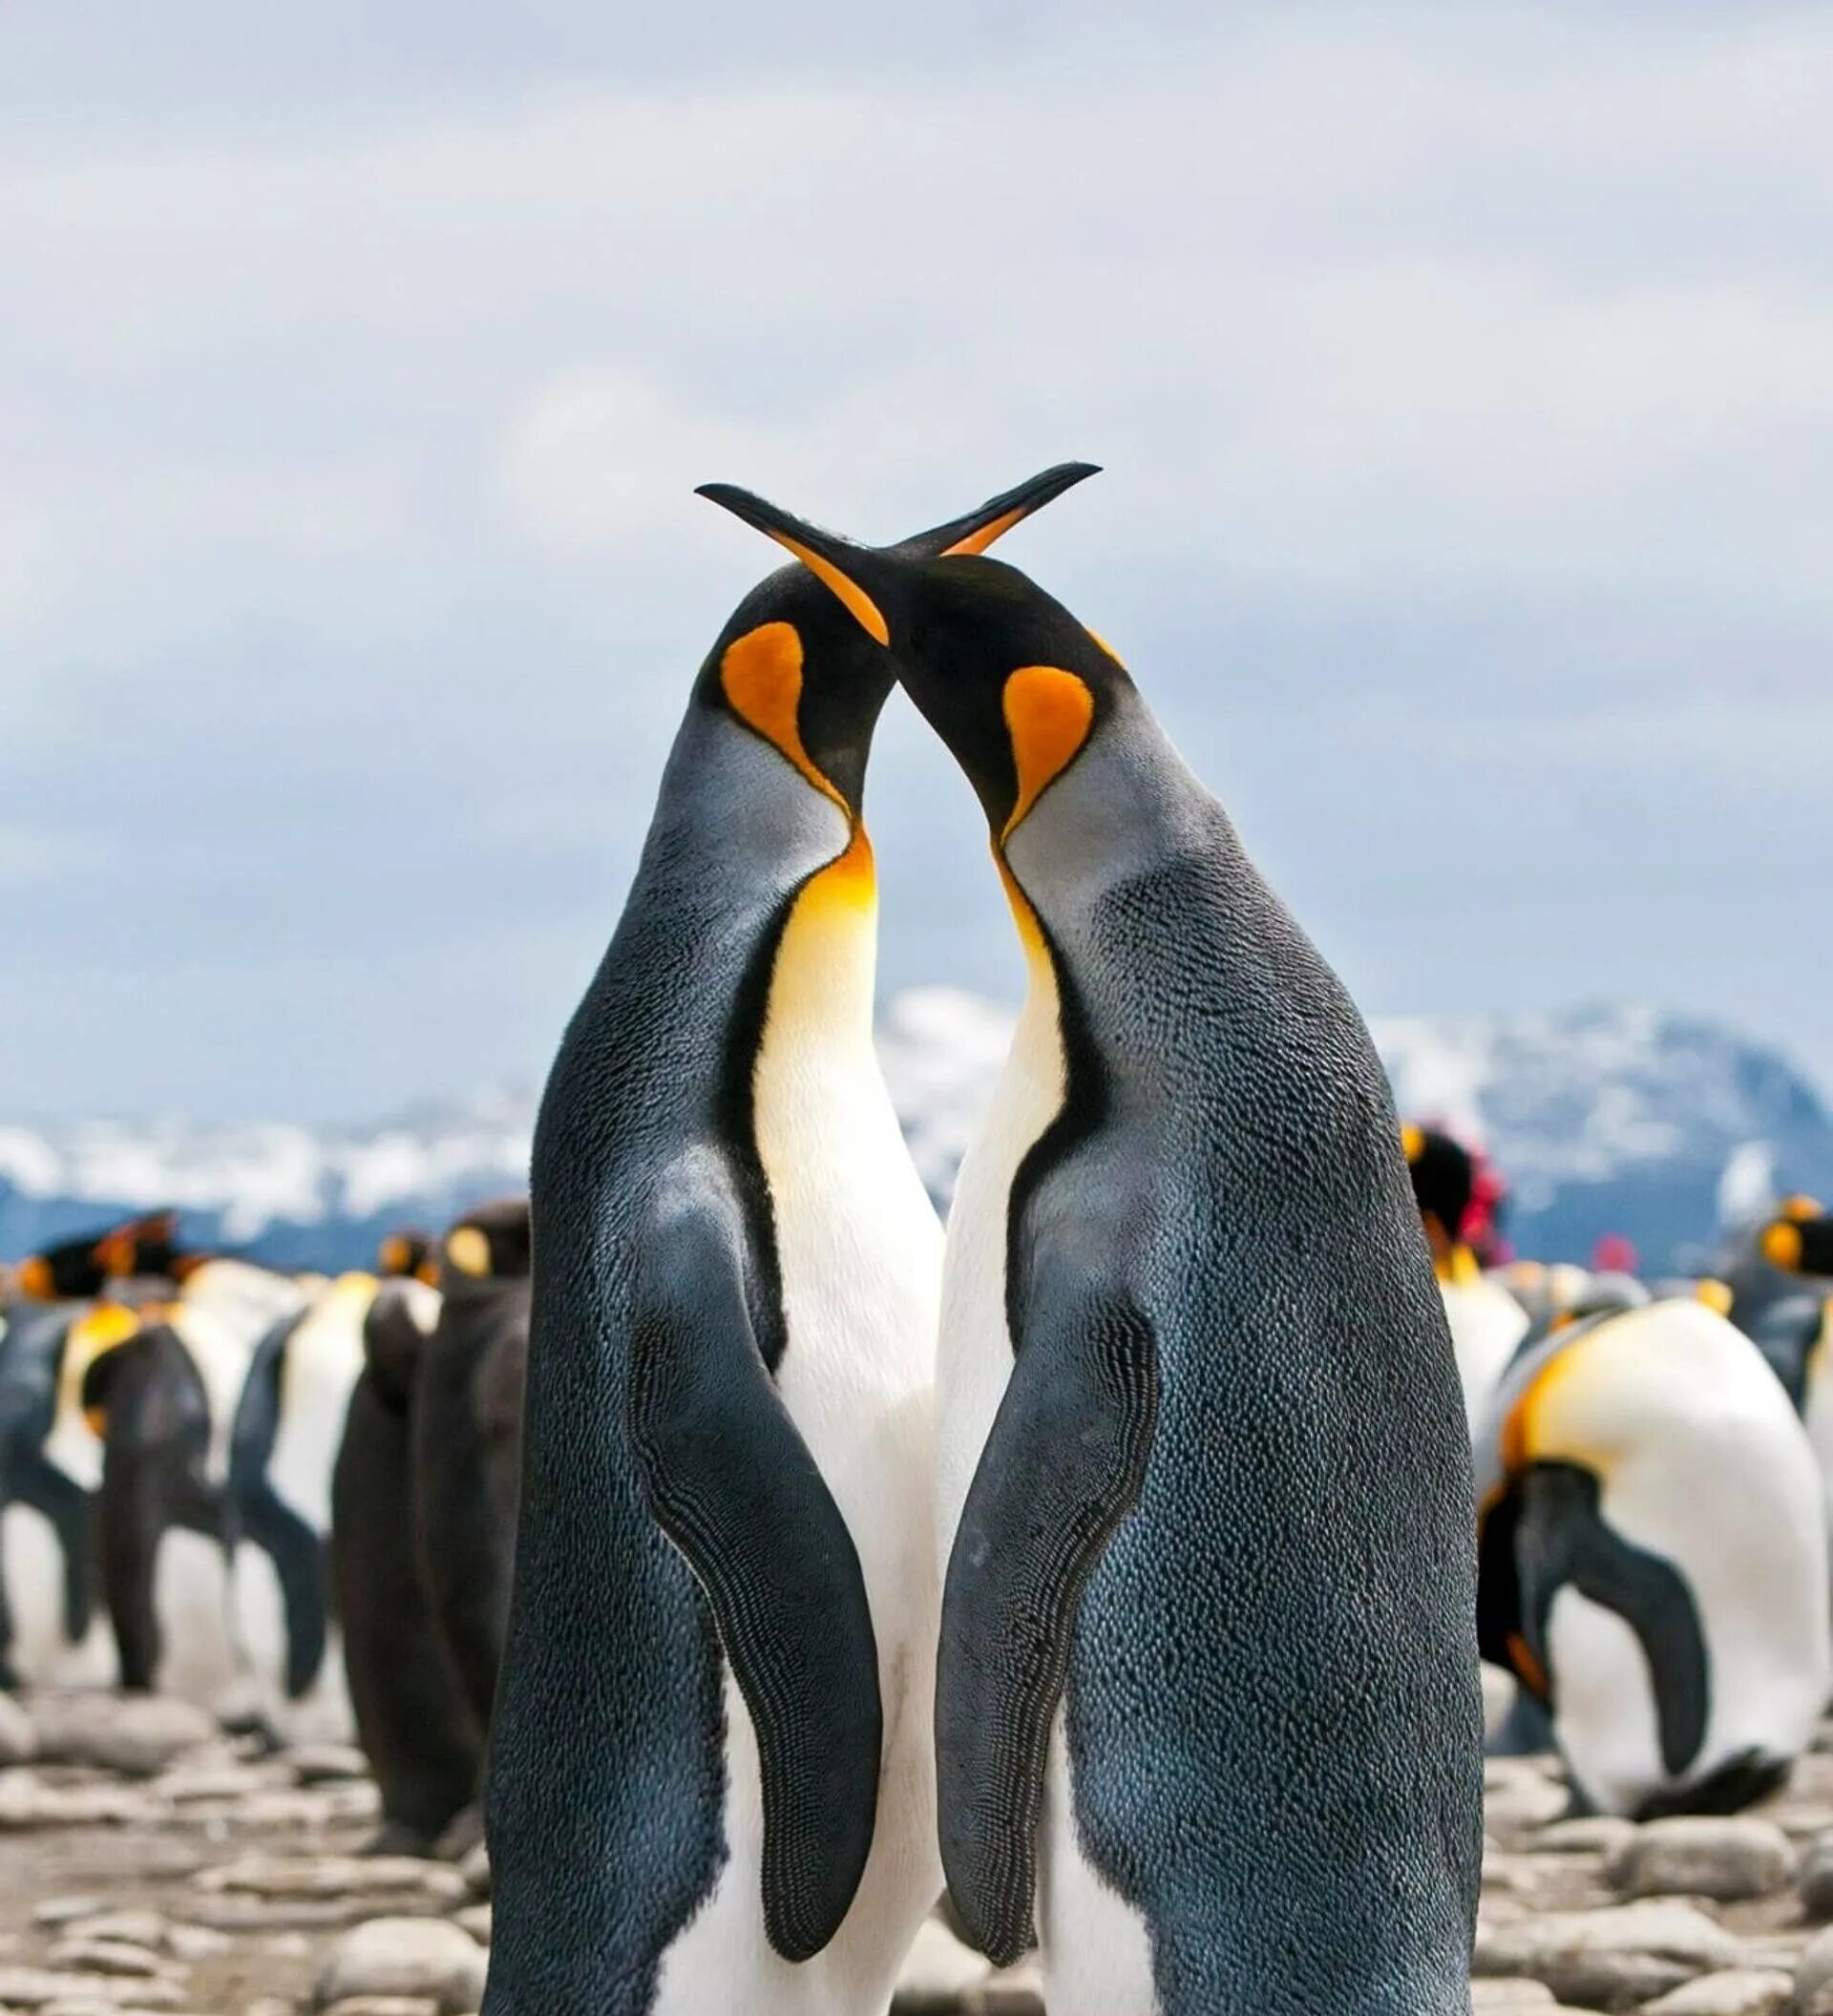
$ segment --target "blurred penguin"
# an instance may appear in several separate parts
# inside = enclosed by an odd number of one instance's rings
[[[1777,1788],[1811,1737],[1833,1673],[1826,1595],[1827,1544],[1815,1455],[1780,1387],[1751,1345],[1724,1317],[1696,1298],[1650,1301],[1636,1284],[1619,1279],[1562,1316],[1517,1356],[1495,1391],[1478,1437],[1481,1648],[1548,1711],[1583,1807],[1632,1816],[1736,1811]]]
[[[1485,1274],[1466,1237],[1466,1224],[1477,1184],[1477,1161],[1466,1147],[1446,1132],[1407,1123],[1401,1129],[1402,1146],[1450,1330],[1467,1421],[1475,1421],[1506,1363],[1528,1329],[1528,1315],[1515,1297]]]

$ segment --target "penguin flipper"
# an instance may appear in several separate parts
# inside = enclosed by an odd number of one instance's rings
[[[1545,1645],[1552,1600],[1565,1585],[1623,1619],[1639,1641],[1648,1666],[1663,1767],[1672,1778],[1683,1774],[1704,1741],[1710,1698],[1708,1662],[1696,1604],[1684,1576],[1666,1559],[1633,1544],[1608,1523],[1601,1509],[1599,1480],[1593,1473],[1575,1464],[1538,1463],[1525,1476],[1517,1546],[1526,1616],[1536,1649]]]
[[[633,1327],[629,1407],[633,1447],[653,1516],[691,1566],[711,1607],[723,1648],[755,1727],[764,1806],[763,1910],[770,1944],[789,1960],[805,1960],[828,1944],[848,1910],[863,1872],[874,1824],[883,1730],[875,1642],[862,1569],[847,1523],[778,1393],[756,1343],[731,1237],[710,1213],[697,1212],[658,1227],[646,1256],[651,1273]]]
[[[1088,1573],[1139,1490],[1156,1411],[1156,1352],[1150,1323],[1129,1297],[1115,1295],[1086,1299],[1072,1319],[1024,1340],[967,1496],[945,1577],[938,1668],[937,1732],[941,1854],[952,1900],[972,1942],[1000,1964],[1015,1964],[1032,1941],[1038,1824],[1050,1735],[1067,1668],[1077,1607]]]

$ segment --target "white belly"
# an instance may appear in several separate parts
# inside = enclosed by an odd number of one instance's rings
[[[1469,1284],[1443,1283],[1440,1284],[1468,1421],[1472,1428],[1484,1418],[1489,1396],[1502,1372],[1530,1324],[1524,1308],[1499,1285],[1485,1279]]]
[[[348,1742],[354,1727],[342,1657],[341,1636],[333,1626],[328,1631],[325,1658],[311,1687],[296,1700],[286,1697],[285,1679],[289,1646],[284,1594],[271,1560],[262,1548],[244,1542],[237,1548],[231,1580],[233,1629],[240,1677],[222,1706],[260,1712],[288,1742]]]
[[[168,1529],[159,1540],[154,1562],[154,1603],[160,1632],[160,1660],[155,1682],[157,1690],[215,1710],[230,1696],[239,1668],[230,1633],[227,1560],[220,1541],[177,1527]]]
[[[755,1139],[771,1195],[788,1342],[776,1375],[777,1389],[850,1528],[865,1580],[878,1652],[886,1746],[874,1838],[858,1893],[833,1941],[810,1962],[791,1965],[769,1947],[762,1918],[762,1816],[755,1737],[740,1694],[727,1680],[727,1779],[724,1821],[729,1858],[713,1894],[664,1959],[660,2016],[881,2016],[906,1949],[940,1892],[931,1728],[939,1597],[930,1546],[934,1369],[942,1236],[902,1139],[876,1060],[871,1030],[872,937],[866,893],[843,887],[806,897],[784,933],[753,1084]]]
[[[1055,986],[1036,976],[1015,1032],[1012,1052],[997,1087],[984,1129],[963,1158],[948,1223],[938,1361],[937,1544],[943,1573],[968,1492],[1012,1371],[1013,1348],[1006,1318],[1006,1273],[1010,1193],[1024,1157],[1063,1106],[1064,1081]]]
[[[62,1545],[51,1522],[33,1508],[15,1502],[0,1511],[0,1566],[12,1621],[11,1663],[22,1686],[29,1688],[112,1687],[117,1676],[117,1662],[99,1586],[93,1588],[91,1625],[85,1638],[74,1644],[66,1639],[64,1597],[65,1564]]]
[[[1107,1886],[1083,1854],[1074,1826],[1071,1769],[1063,1711],[1060,1707],[1050,1740],[1042,1821],[1038,1910],[1040,1945],[1044,1964],[1046,1999],[1051,2016],[1155,2016],[1159,2006],[1153,1984],[1149,1936],[1143,1918]]]

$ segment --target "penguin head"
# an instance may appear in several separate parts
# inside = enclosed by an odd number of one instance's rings
[[[178,1278],[193,1256],[181,1253],[177,1244],[178,1223],[176,1211],[160,1211],[129,1220],[100,1232],[59,1243],[21,1261],[13,1270],[13,1290],[21,1295],[39,1300],[86,1299],[100,1295],[107,1284],[137,1277]]]
[[[1793,1197],[1785,1201],[1759,1233],[1759,1250],[1771,1265],[1792,1274],[1833,1276],[1833,1215],[1809,1197]]]
[[[814,527],[749,493],[718,483],[699,492],[775,540],[802,562],[802,594],[814,581],[855,636],[880,648],[874,717],[894,674],[951,749],[979,794],[997,840],[1013,831],[1049,783],[1077,754],[1117,691],[1131,684],[1113,654],[1020,571],[981,556],[1004,533],[1095,470],[1090,464],[1053,467],[963,516],[889,548],[868,548]],[[756,594],[779,588],[778,575]]]
[[[438,1262],[434,1242],[431,1234],[416,1228],[407,1228],[390,1232],[381,1242],[377,1250],[376,1273],[383,1279],[416,1278],[430,1285],[436,1285]]]
[[[1407,1123],[1401,1128],[1401,1140],[1415,1196],[1435,1264],[1443,1274],[1455,1267],[1456,1255],[1464,1251],[1464,1229],[1476,1189],[1476,1160],[1469,1150],[1444,1131]]]
[[[442,1249],[443,1283],[448,1291],[464,1284],[498,1283],[529,1276],[532,1248],[530,1208],[527,1197],[513,1197],[479,1206],[455,1222],[445,1236]]]

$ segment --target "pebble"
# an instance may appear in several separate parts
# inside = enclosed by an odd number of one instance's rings
[[[211,1743],[218,1733],[218,1724],[206,1711],[188,1702],[156,1696],[124,1696],[98,1691],[39,1694],[29,1707],[42,1759],[77,1763],[138,1777],[154,1777],[184,1752]]]
[[[1818,1933],[1805,1949],[1797,1966],[1795,1985],[1798,2002],[1803,2006],[1822,1989],[1833,1989],[1833,1928]]]
[[[461,2016],[480,2004],[488,1960],[484,1949],[459,1926],[439,1920],[379,1918],[355,1926],[338,1942],[320,1975],[315,1992],[321,2009],[358,1996],[425,1997],[435,2003],[442,2016]]]
[[[1535,1758],[1490,1758],[1485,1765],[1485,1822],[1498,1837],[1544,1827],[1566,1814],[1570,1804],[1570,1791],[1561,1781],[1549,1775],[1543,1759]]]
[[[1535,2012],[1551,2012],[1556,2006],[1551,1991],[1542,1983],[1527,1978],[1478,1979],[1472,1984],[1472,2016],[1535,2016]]]
[[[388,1995],[363,1995],[343,2000],[329,2006],[325,2016],[440,2016],[440,2006],[436,2000],[425,1997]]]
[[[84,2001],[114,2009],[173,2010],[183,2007],[183,1992],[169,1983],[69,1973],[37,1968],[0,1966],[0,2006],[36,2010],[52,2005]]]
[[[110,1900],[91,1895],[74,1895],[45,1900],[32,1910],[32,1922],[42,1926],[53,1927],[98,1916],[111,1910]]]
[[[1731,1902],[1768,1895],[1786,1887],[1794,1872],[1796,1856],[1785,1835],[1772,1823],[1760,1819],[1682,1816],[1655,1820],[1641,1827],[1610,1862],[1609,1879],[1622,1893],[1634,1898],[1686,1895]]]
[[[318,1899],[410,1892],[453,1904],[466,1900],[471,1895],[462,1874],[447,1865],[410,1858],[371,1858],[327,1856],[282,1857],[254,1854],[200,1873],[194,1880],[200,1888],[212,1893],[237,1892],[273,1900]]]
[[[16,1769],[0,1772],[0,1832],[101,1825],[116,1825],[156,1818],[159,1810],[141,1794],[115,1785],[99,1784],[62,1786],[50,1784],[32,1770]]]
[[[27,1712],[11,1694],[0,1694],[0,1767],[9,1767],[30,1762],[38,1754],[38,1740],[35,1728]]]
[[[453,1914],[453,1922],[460,1926],[482,1943],[488,1945],[492,1941],[493,1906],[487,1901],[468,1906]]]
[[[80,1936],[66,1938],[53,1944],[47,1956],[47,1964],[55,1969],[139,1979],[174,1978],[175,1970],[144,1946],[121,1941]]]
[[[1636,1837],[1636,1825],[1627,1819],[1606,1816],[1590,1816],[1557,1820],[1535,1833],[1531,1845],[1536,1854],[1575,1855],[1596,1853],[1608,1856],[1617,1853]]]
[[[1527,1918],[1507,1923],[1480,1922],[1473,1966],[1477,1975],[1530,1977],[1549,1986],[1559,2000],[1601,2007],[1647,2002],[1704,1973],[1737,1966],[1741,1957],[1738,1942],[1712,1920],[1687,1904],[1645,1902]]]
[[[488,1852],[484,1842],[478,1841],[463,1858],[458,1866],[473,1898],[488,1899],[492,1893],[492,1879]]]
[[[1804,1855],[1797,1881],[1797,1891],[1805,1913],[1812,1920],[1833,1919],[1833,1832],[1819,1835],[1809,1845]]]
[[[1706,1975],[1645,2006],[1645,2016],[1777,2016],[1789,2008],[1793,2000],[1793,1984],[1788,1974],[1777,1971],[1734,1969]]]
[[[284,1761],[297,1781],[303,1785],[349,1781],[369,1781],[369,1769],[362,1752],[353,1746],[331,1743],[300,1745],[285,1753]]]

